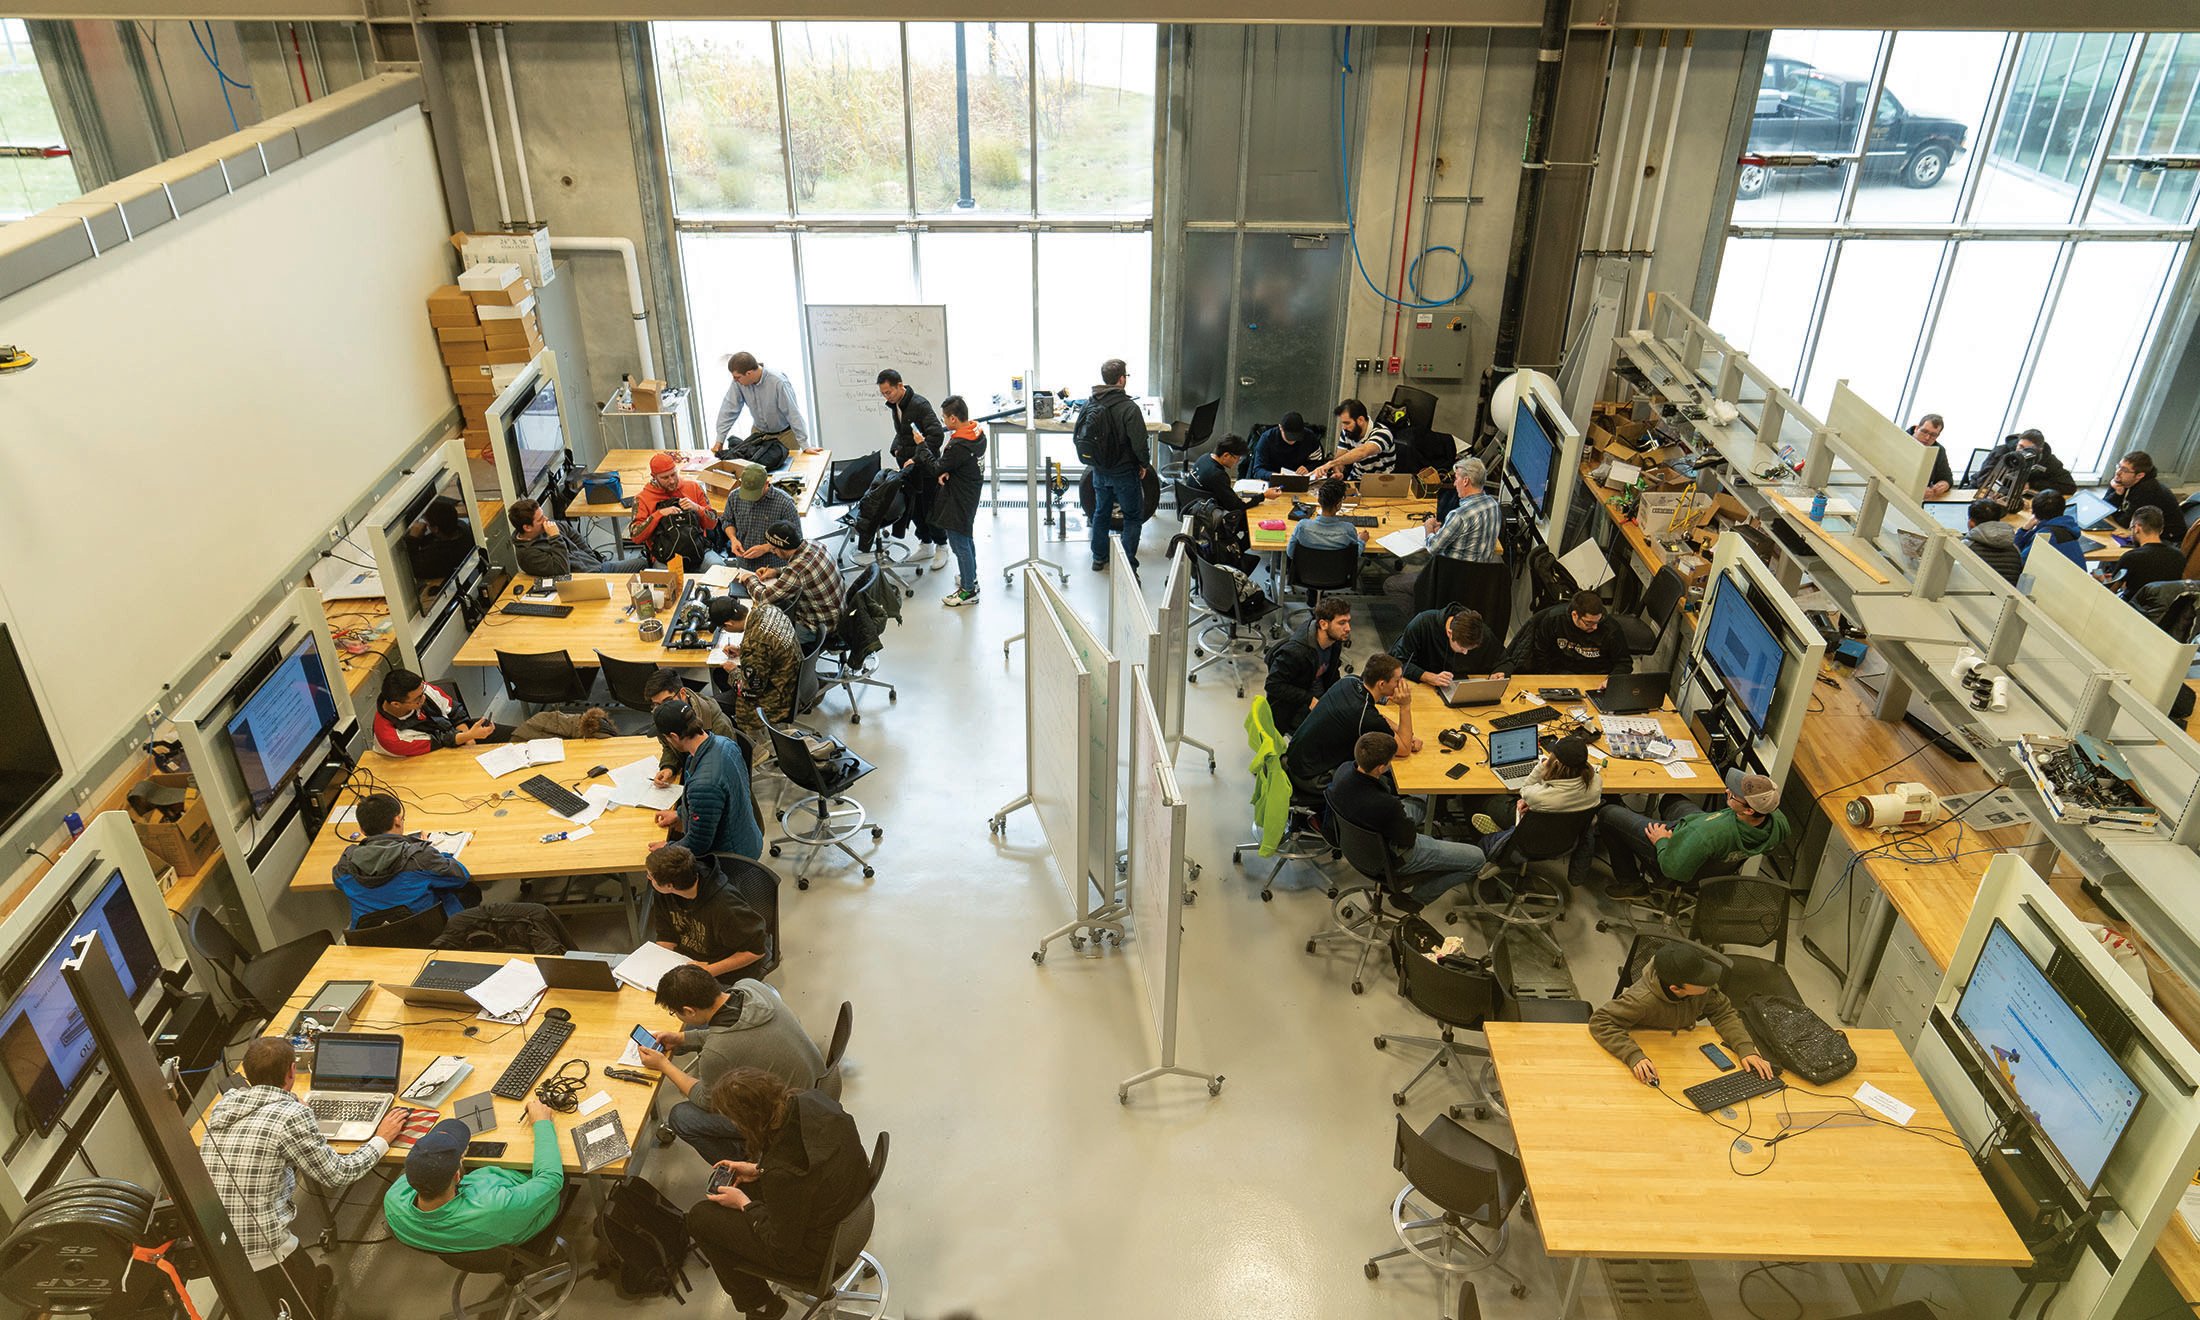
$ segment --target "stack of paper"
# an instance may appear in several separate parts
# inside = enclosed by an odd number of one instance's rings
[[[562,739],[549,738],[501,745],[477,755],[477,761],[493,779],[534,766],[561,762],[565,759]]]
[[[546,983],[532,961],[515,958],[466,992],[482,1008],[481,1017],[488,1020],[510,1023],[524,1022],[547,989]]]
[[[459,857],[475,836],[470,830],[462,832],[428,832],[423,838],[439,851],[455,859]]]
[[[739,631],[719,630],[706,657],[706,663],[713,667],[738,662],[742,635]]]
[[[567,821],[576,826],[588,826],[613,804],[614,787],[607,784],[595,784],[582,791],[581,795],[588,804],[582,811],[570,814],[553,810],[551,814]],[[577,837],[577,831],[568,831],[568,838]]]
[[[612,784],[610,800],[614,804],[659,810],[676,805],[682,791],[678,785],[659,787],[652,782],[658,767],[658,761],[643,758],[615,768],[610,773]]]
[[[1394,555],[1402,559],[1425,549],[1428,537],[1425,526],[1418,524],[1392,532],[1378,539],[1377,544]]]
[[[655,992],[665,973],[673,968],[687,964],[688,960],[671,950],[652,942],[644,942],[613,969],[615,979],[651,994]]]
[[[1233,481],[1232,485],[1235,493],[1244,497],[1264,496],[1268,484],[1264,479],[1254,478],[1244,478]]]

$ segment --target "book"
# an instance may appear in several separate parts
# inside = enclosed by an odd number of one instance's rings
[[[614,978],[648,994],[654,994],[665,973],[675,967],[685,965],[690,961],[671,950],[652,942],[644,942],[613,969]]]
[[[629,1156],[632,1152],[618,1111],[614,1109],[589,1118],[570,1129],[580,1173],[586,1174]]]
[[[400,1095],[400,1101],[412,1104],[440,1106],[473,1070],[472,1065],[460,1056],[442,1054],[430,1062]]]

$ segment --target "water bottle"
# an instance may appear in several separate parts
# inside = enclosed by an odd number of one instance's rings
[[[1809,517],[1813,522],[1822,523],[1826,514],[1828,503],[1828,499],[1825,493],[1819,492],[1814,497],[1810,506]]]

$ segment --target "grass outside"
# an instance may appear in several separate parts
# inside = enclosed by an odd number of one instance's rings
[[[62,143],[59,128],[44,84],[35,66],[26,60],[13,64],[6,62],[4,51],[0,51],[0,146],[48,146]],[[80,192],[73,167],[65,157],[51,160],[0,159],[0,216],[32,213],[76,197]]]

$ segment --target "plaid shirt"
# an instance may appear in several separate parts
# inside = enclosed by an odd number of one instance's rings
[[[370,1172],[388,1151],[387,1143],[375,1136],[348,1154],[338,1154],[321,1135],[311,1112],[299,1098],[276,1086],[249,1086],[223,1095],[209,1113],[200,1152],[222,1203],[239,1234],[240,1243],[255,1269],[265,1269],[285,1259],[298,1245],[290,1226],[296,1215],[293,1200],[298,1169],[328,1189],[343,1187]]]
[[[836,625],[842,602],[843,582],[829,555],[813,542],[806,542],[772,579],[751,584],[748,589],[752,604],[780,606],[796,624],[820,634],[828,632]]]
[[[738,490],[728,495],[725,506],[726,522],[731,533],[744,548],[766,547],[766,554],[756,559],[738,561],[753,567],[778,566],[786,563],[785,558],[766,546],[765,533],[773,523],[782,521],[801,524],[793,500],[782,489],[768,485],[764,495],[755,501],[744,500]]]
[[[1483,492],[1463,499],[1440,526],[1428,545],[1429,553],[1475,563],[1501,563],[1498,542],[1502,519],[1501,505],[1495,496]]]

